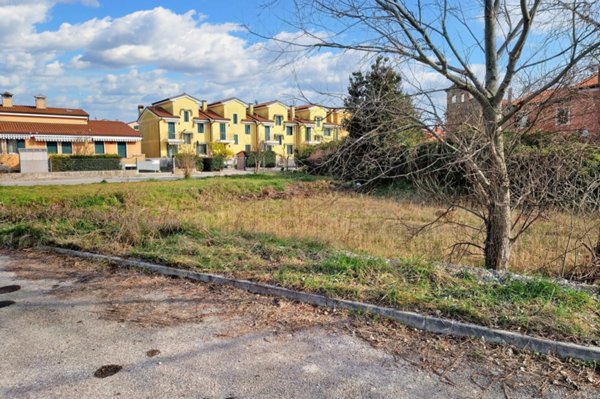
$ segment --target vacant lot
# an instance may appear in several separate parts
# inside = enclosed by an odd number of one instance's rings
[[[47,243],[113,254],[135,256],[181,266],[279,284],[334,296],[361,300],[548,336],[595,344],[600,343],[600,318],[597,298],[589,293],[565,288],[542,278],[529,281],[509,280],[500,284],[494,281],[481,281],[475,274],[461,269],[441,268],[431,262],[447,259],[452,245],[463,232],[444,227],[412,237],[413,228],[436,218],[442,207],[407,199],[403,201],[336,191],[329,182],[300,175],[272,175],[169,182],[152,182],[59,187],[4,188],[0,191],[0,236],[5,244],[25,246],[36,243]],[[551,214],[531,230],[515,249],[513,270],[527,272],[560,270],[564,258],[573,267],[575,259],[560,257],[572,231],[582,232],[592,221]],[[481,261],[475,254],[461,257],[461,262],[476,265]],[[468,216],[457,211],[452,217],[467,221]],[[391,263],[380,257],[398,258],[398,262]]]

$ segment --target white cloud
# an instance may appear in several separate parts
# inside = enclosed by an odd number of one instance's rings
[[[0,0],[0,32],[9,36],[0,52],[0,90],[10,90],[24,97],[45,91],[52,105],[82,106],[94,116],[127,120],[137,117],[136,104],[149,102],[185,91],[196,96],[211,100],[235,95],[248,101],[276,99],[300,102],[303,95],[314,101],[339,101],[336,95],[345,92],[349,74],[362,66],[362,59],[359,53],[325,51],[307,55],[282,45],[281,41],[299,40],[306,44],[314,42],[314,38],[292,32],[281,32],[274,40],[249,43],[241,26],[234,23],[213,24],[206,21],[206,17],[194,11],[179,14],[162,7],[134,12],[118,18],[95,18],[75,24],[63,23],[55,30],[37,31],[35,27],[48,19],[52,6],[58,2],[48,0],[8,2]],[[95,1],[80,1],[84,5],[97,5]],[[316,37],[326,36],[326,32],[317,32]],[[2,16],[13,22],[7,23]]]

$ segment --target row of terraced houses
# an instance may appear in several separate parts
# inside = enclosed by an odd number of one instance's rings
[[[211,103],[204,100],[199,100],[187,94],[183,94],[156,102],[147,107],[139,106],[138,128],[142,136],[142,151],[149,157],[170,157],[186,146],[190,147],[200,156],[211,154],[211,143],[223,143],[235,154],[243,151],[270,150],[281,156],[292,156],[297,148],[341,139],[347,134],[343,127],[343,121],[346,116],[344,110],[316,105],[289,106],[278,100],[255,104],[245,102],[235,97]]]
[[[90,119],[89,114],[82,109],[47,107],[45,96],[36,96],[34,105],[14,105],[12,93],[5,92],[0,107],[0,167],[15,170],[19,169],[19,152],[23,149],[45,149],[48,154],[66,155],[79,154],[91,155],[114,154],[121,156],[123,166],[134,165],[138,159],[171,157],[184,148],[190,149],[200,156],[211,156],[213,143],[221,143],[235,154],[242,151],[271,150],[280,156],[290,159],[297,148],[340,139],[347,134],[343,127],[343,121],[346,116],[343,110],[315,105],[289,106],[279,101],[272,101],[259,104],[248,103],[235,98],[209,103],[184,94],[156,102],[149,106],[138,106],[138,120],[129,124],[118,121]]]

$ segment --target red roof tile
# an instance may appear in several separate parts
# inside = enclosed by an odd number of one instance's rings
[[[170,113],[166,110],[163,108],[159,106],[149,106],[148,109],[156,115],[163,118],[178,118],[178,117]]]
[[[42,115],[55,115],[68,116],[89,117],[88,113],[81,109],[59,108],[51,108],[39,109],[34,106],[16,105],[9,107],[4,106],[0,104],[0,112],[9,113],[22,113]]]
[[[85,124],[78,125],[72,124],[48,123],[16,122],[0,121],[0,133],[42,134],[63,135],[105,136],[136,137],[141,137],[140,134],[123,122],[115,121],[92,120]]]
[[[598,73],[584,80],[578,84],[577,85],[578,88],[589,88],[600,85],[600,73]]]
[[[268,119],[256,114],[252,115],[248,114],[246,115],[246,119],[243,120],[243,122],[250,122],[269,123],[274,123],[274,121]]]
[[[126,136],[141,137],[140,133],[132,128],[127,124],[123,122],[118,121],[102,120],[91,120],[88,122],[88,126],[91,130],[91,135],[104,136]]]
[[[203,111],[200,108],[199,113],[199,117],[200,119],[219,120],[230,120],[227,118],[225,118],[221,115],[213,111],[209,110]]]

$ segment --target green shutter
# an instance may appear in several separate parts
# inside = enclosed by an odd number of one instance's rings
[[[94,143],[95,153],[97,155],[101,155],[105,153],[104,142],[96,142]]]
[[[63,154],[67,155],[72,154],[72,143],[68,142],[63,142],[62,145],[62,154]]]
[[[57,154],[58,152],[58,143],[56,142],[47,142],[46,145],[48,154]]]

